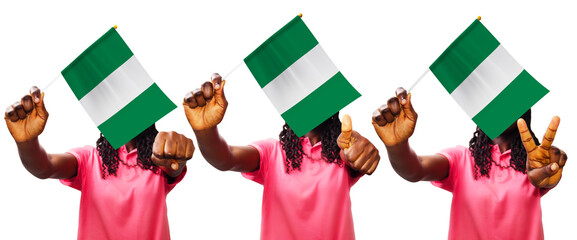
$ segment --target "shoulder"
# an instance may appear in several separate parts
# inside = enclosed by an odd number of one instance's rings
[[[270,138],[268,139],[260,140],[253,142],[248,145],[257,149],[261,154],[266,153],[271,153],[275,151],[277,151],[277,149],[282,149],[282,148],[278,139],[274,139]]]
[[[452,147],[441,150],[438,154],[439,154],[447,158],[451,166],[457,162],[461,162],[466,159],[467,159],[467,156],[470,156],[470,151],[468,147],[463,146],[459,145],[459,146]]]
[[[71,149],[66,152],[67,153],[71,154],[76,157],[77,161],[80,162],[90,161],[94,159],[95,158],[99,157],[98,151],[97,150],[94,146],[90,146],[86,145],[86,146],[74,148]]]
[[[97,149],[93,146],[85,145],[85,146],[74,148],[71,149],[66,152],[75,155],[91,155],[96,152],[97,152]]]
[[[449,147],[451,148],[446,148],[440,151],[439,154],[446,155],[455,155],[453,156],[465,155],[469,153],[471,153],[470,152],[469,148],[464,146],[458,145],[459,146]]]

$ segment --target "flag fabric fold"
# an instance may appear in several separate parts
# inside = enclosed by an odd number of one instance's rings
[[[461,107],[472,119],[480,129],[492,139],[496,138],[520,117],[524,113],[549,92],[549,91],[530,75],[503,47],[500,43],[479,20],[475,20],[438,58],[429,68],[444,87]]]
[[[136,58],[130,49],[115,29],[112,28],[90,46],[62,71],[63,76],[78,100],[101,132],[111,145],[116,149],[120,147],[174,109],[176,105],[166,96],[148,74]]]
[[[267,96],[281,115],[298,137],[302,136],[316,127],[331,116],[359,97],[360,93],[351,85],[335,66],[301,18],[297,16],[274,34],[243,60]]]

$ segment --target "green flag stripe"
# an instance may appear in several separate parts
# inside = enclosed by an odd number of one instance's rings
[[[494,99],[480,112],[472,120],[492,139],[498,137],[503,131],[516,122],[516,120],[544,96],[549,92],[548,90],[537,81],[527,72],[524,69],[515,79],[511,84],[510,84]]]
[[[155,83],[146,90],[121,110],[97,127],[115,149],[120,147],[143,131],[145,129],[153,124],[171,111],[176,108],[176,105],[166,97],[159,87]]]
[[[62,71],[62,74],[77,98],[79,100],[89,92],[104,79],[132,56],[132,52],[114,28],[112,28],[95,42]]]
[[[279,75],[301,57],[319,43],[299,16],[297,16],[263,43],[254,51],[244,59],[247,66],[261,87],[265,86]]]
[[[482,63],[500,44],[496,38],[491,34],[479,20],[475,20],[438,58],[429,68],[449,93],[451,93],[476,69],[478,65]]]
[[[302,136],[307,133],[354,100],[361,96],[359,92],[350,84],[340,72],[338,72],[321,86],[293,107],[282,114],[281,115],[298,137]]]

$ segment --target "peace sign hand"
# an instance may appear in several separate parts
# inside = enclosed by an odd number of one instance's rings
[[[523,144],[527,152],[527,174],[529,179],[533,185],[539,188],[551,188],[558,184],[560,180],[563,168],[567,160],[567,154],[563,151],[552,145],[557,130],[561,119],[555,115],[551,121],[540,146],[536,145],[524,120],[520,118],[517,122],[518,127]]]

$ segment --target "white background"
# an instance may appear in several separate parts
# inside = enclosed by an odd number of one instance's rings
[[[533,129],[540,138],[554,114],[561,116],[561,124],[554,143],[570,155],[561,183],[542,198],[543,221],[546,239],[576,239],[577,170],[573,163],[576,113],[575,81],[577,30],[574,6],[568,1],[496,1],[320,1],[204,1],[200,3],[181,1],[136,1],[132,2],[102,1],[90,3],[78,1],[1,1],[0,6],[0,105],[7,106],[26,94],[31,85],[43,87],[94,41],[114,25],[154,80],[179,107],[156,123],[159,130],[179,132],[195,139],[180,106],[185,92],[196,88],[214,72],[227,73],[267,38],[299,13],[342,73],[364,95],[340,112],[352,115],[354,128],[372,141],[380,150],[382,161],[377,171],[359,181],[351,190],[356,235],[358,239],[447,239],[451,194],[426,182],[410,183],[403,180],[390,167],[384,146],[379,140],[370,123],[372,112],[394,94],[398,86],[409,87],[459,34],[480,14],[485,25],[526,70],[551,91],[533,107]],[[173,239],[259,239],[262,186],[241,177],[239,173],[218,171],[211,167],[197,151],[189,164],[187,177],[168,195],[169,219]],[[0,145],[3,156],[0,178],[0,239],[76,239],[80,192],[62,185],[56,180],[39,180],[27,172],[20,162],[15,145],[6,127],[0,128]],[[475,126],[441,86],[431,73],[413,90],[413,101],[420,118],[410,144],[420,154],[432,154],[448,146],[467,145]],[[225,118],[218,128],[230,144],[245,145],[255,140],[277,137],[284,123],[244,65],[228,77],[225,91],[230,104]],[[99,133],[62,78],[45,91],[45,102],[51,118],[39,140],[48,152],[61,153],[73,147],[95,144]]]

